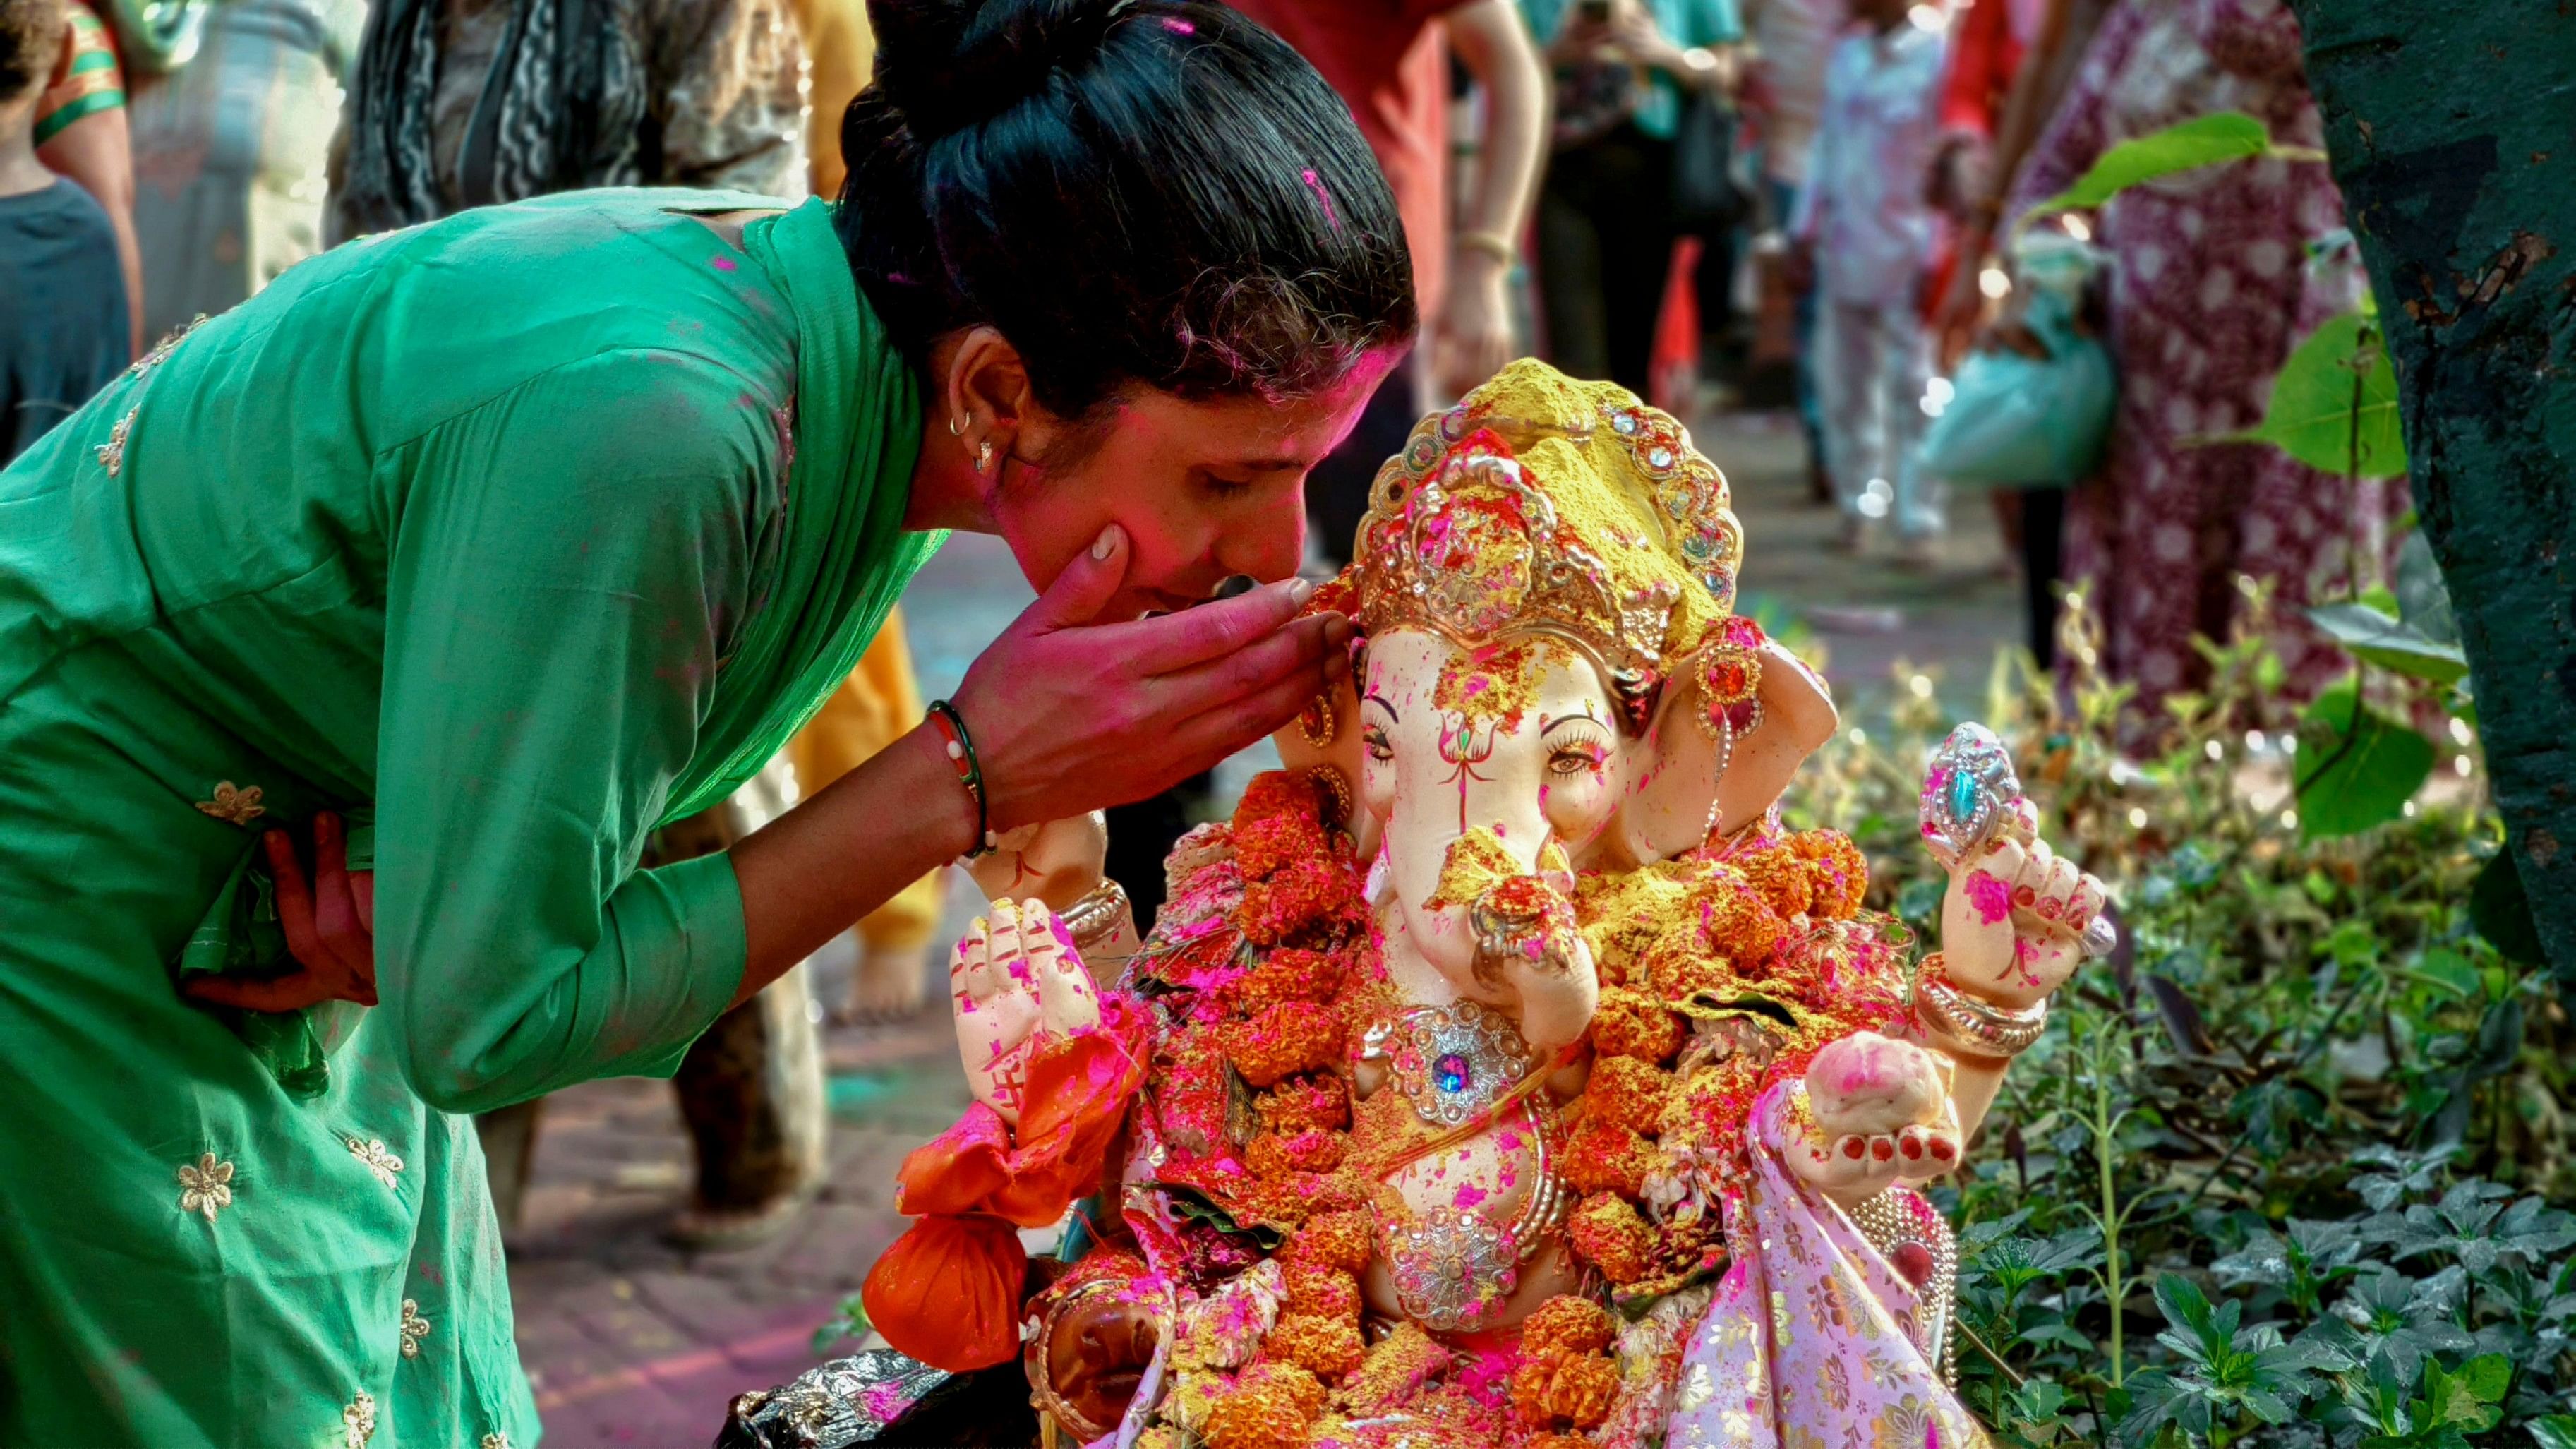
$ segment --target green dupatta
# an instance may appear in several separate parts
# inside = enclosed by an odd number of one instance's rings
[[[700,750],[673,785],[662,824],[701,812],[729,796],[766,764],[851,672],[912,577],[945,540],[945,531],[906,533],[902,524],[919,443],[919,392],[911,370],[856,287],[827,202],[815,200],[746,225],[742,246],[790,300],[797,326],[796,390],[785,541],[777,572],[720,664],[714,705],[700,726]],[[273,884],[254,837],[176,963],[179,976],[211,973],[270,978],[294,969],[275,907]],[[329,1002],[289,1013],[218,1010],[283,1087],[299,1098],[319,1095],[328,1085],[328,1056],[364,1011],[351,1002]],[[346,810],[349,869],[373,868],[373,809]],[[749,197],[721,202],[723,209],[762,204]]]

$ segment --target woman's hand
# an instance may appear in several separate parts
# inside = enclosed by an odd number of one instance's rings
[[[1462,249],[1455,265],[1448,294],[1434,339],[1435,376],[1444,396],[1458,397],[1489,379],[1513,358],[1514,342],[1509,313],[1507,266],[1495,256]]]
[[[1296,617],[1314,589],[1303,579],[1271,584],[1169,615],[1127,622],[1093,622],[1124,581],[1131,554],[1125,532],[1113,524],[976,660],[952,700],[971,733],[984,776],[988,827],[997,832],[1153,796],[1277,730],[1348,672],[1349,621],[1336,613]]]
[[[183,992],[196,1001],[264,1012],[285,1012],[331,1000],[350,1000],[366,1006],[378,1003],[372,943],[372,872],[348,872],[342,821],[336,814],[324,812],[314,821],[315,877],[309,885],[290,839],[283,830],[266,831],[261,842],[274,882],[276,905],[290,951],[300,970],[264,981],[218,976],[197,976],[183,985]]]

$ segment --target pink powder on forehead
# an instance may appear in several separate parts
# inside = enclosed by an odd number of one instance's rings
[[[1301,174],[1304,182],[1317,197],[1324,210],[1329,226],[1337,233],[1340,228],[1337,210],[1327,189],[1314,169],[1310,167],[1303,170]]]

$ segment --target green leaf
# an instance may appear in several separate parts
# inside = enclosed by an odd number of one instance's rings
[[[2526,1424],[2538,1449],[2576,1449],[2576,1415],[2545,1415]]]
[[[2510,848],[2505,848],[2491,858],[2472,884],[2469,903],[2471,921],[2474,929],[2504,957],[2525,965],[2538,966],[2547,964],[2538,926]]]
[[[2347,682],[2320,695],[2302,715],[2294,781],[2302,840],[2310,841],[2358,834],[2401,816],[2405,804],[2430,776],[2436,749],[2426,738],[2362,704],[2355,684]]]
[[[2457,1382],[2463,1383],[2478,1403],[2490,1405],[2502,1402],[2510,1385],[2512,1370],[2511,1361],[2501,1353],[2490,1353],[2473,1358],[2463,1366]]]
[[[2355,312],[2329,318],[2297,346],[2277,376],[2261,422],[2252,429],[2198,440],[2204,442],[2265,442],[2319,471],[2337,476],[2391,478],[2405,475],[2407,465],[2398,418],[2398,389],[2376,326]]]
[[[2369,603],[2349,602],[2312,606],[2304,611],[2311,622],[2355,657],[2406,676],[2448,686],[2457,682],[2469,673],[2464,653],[2458,643],[2441,643]]]
[[[2034,207],[2028,215],[2035,217],[2059,211],[2099,207],[2118,192],[2152,179],[2213,164],[2261,156],[2271,149],[2269,134],[2261,122],[2238,111],[2197,117],[2109,148],[2073,186]]]
[[[2428,950],[2408,974],[2459,999],[2466,1000],[2478,996],[2483,988],[2477,969],[2461,954],[2447,948],[2436,947]]]

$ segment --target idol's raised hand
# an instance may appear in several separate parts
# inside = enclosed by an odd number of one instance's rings
[[[2053,851],[2036,833],[2037,811],[2023,795],[2007,754],[1993,734],[1973,723],[1960,725],[1935,752],[1925,782],[1920,812],[1925,843],[1951,875],[1942,920],[1943,977],[1955,989],[2005,1009],[2025,1008],[2054,992],[2088,956],[2108,952],[2113,930],[2102,914],[2108,896],[2100,881]]]
[[[984,776],[989,828],[998,832],[1150,796],[1203,770],[1290,721],[1306,703],[1347,673],[1350,623],[1337,613],[1297,618],[1313,586],[1295,579],[1157,617],[1119,621],[1099,617],[1121,590],[1131,558],[1126,532],[1112,525],[976,660],[952,700],[968,726]]]
[[[1079,956],[1044,903],[1033,898],[1016,902],[1006,897],[994,902],[989,917],[979,918],[954,951],[950,975],[952,1006],[961,1057],[973,1097],[1016,1126],[1023,1103],[1028,1066],[1038,1050],[1097,1026],[1101,1014],[1097,992]]]

